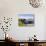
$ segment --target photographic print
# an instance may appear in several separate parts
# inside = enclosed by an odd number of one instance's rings
[[[25,26],[34,26],[34,15],[32,14],[19,14],[18,23],[18,25],[22,27]]]

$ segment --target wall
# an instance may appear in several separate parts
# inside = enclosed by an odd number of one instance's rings
[[[46,39],[45,38],[45,33],[44,35],[45,31],[45,18],[46,12],[45,14],[46,11],[46,9],[43,3],[43,7],[35,8],[31,7],[28,1],[29,0],[0,0],[0,15],[1,17],[5,16],[8,17],[12,17],[13,19],[12,25],[10,31],[7,32],[11,35],[9,36],[12,37],[15,39],[16,37],[16,40],[26,40],[30,38],[28,37],[32,37],[35,33],[37,35],[37,39],[42,40]],[[28,14],[32,13],[35,14],[35,26],[33,27],[18,27],[18,17],[17,13],[28,13],[26,14],[30,13]],[[2,39],[2,35],[1,37],[0,35],[0,39]],[[1,32],[0,34],[3,35],[1,34],[2,32],[2,30]]]

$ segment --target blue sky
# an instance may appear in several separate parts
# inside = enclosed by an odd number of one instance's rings
[[[19,14],[18,17],[21,18],[30,19],[28,18],[33,19],[34,17],[34,15],[32,14]]]

